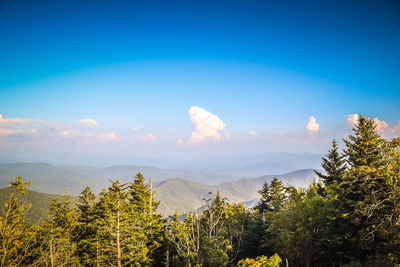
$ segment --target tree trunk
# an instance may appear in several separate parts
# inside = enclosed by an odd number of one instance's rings
[[[121,256],[120,239],[120,211],[118,210],[117,215],[117,231],[116,235],[117,253],[117,263],[118,267],[121,267]],[[120,204],[118,199],[118,201],[118,208],[119,209]]]
[[[100,253],[99,249],[100,251],[99,244],[100,246],[98,239],[96,242],[96,266],[99,267],[100,267]]]
[[[49,249],[50,247],[50,266],[52,267],[56,266],[54,265],[54,261],[53,246],[53,236],[50,240]]]

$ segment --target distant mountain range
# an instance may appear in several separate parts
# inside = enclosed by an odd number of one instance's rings
[[[94,192],[98,193],[109,184],[109,179],[113,180],[118,179],[122,182],[132,181],[133,177],[140,171],[144,174],[146,178],[152,177],[154,182],[158,182],[174,178],[182,178],[195,181],[212,184],[216,184],[237,179],[238,177],[221,174],[194,171],[167,169],[163,169],[145,166],[114,166],[105,168],[101,168],[81,166],[57,166],[44,163],[13,163],[9,164],[0,164],[0,187],[7,186],[9,181],[15,177],[20,176],[31,181],[33,190],[46,193],[51,192],[57,194],[64,194],[67,189],[70,194],[79,194],[83,189],[87,185],[91,186]]]
[[[27,162],[31,162],[35,161],[42,162],[46,162],[56,166],[66,165],[70,165],[76,168],[84,165],[95,166],[101,169],[105,166],[151,166],[157,169],[182,170],[216,174],[226,174],[228,179],[230,177],[236,178],[255,177],[273,173],[280,174],[302,169],[311,168],[315,169],[320,168],[322,154],[302,152],[297,153],[283,152],[268,152],[270,153],[254,154],[222,155],[204,158],[195,158],[165,159],[149,157],[132,157],[117,155],[109,156],[94,154],[79,154],[63,153],[53,157],[50,162],[40,157],[40,155],[28,155],[23,159],[13,159],[12,155],[0,156],[0,163]],[[219,180],[212,182],[216,179],[202,180],[192,179],[181,175],[175,177],[184,178],[206,183],[217,184],[224,181]]]
[[[277,177],[289,185],[300,187],[305,187],[314,180],[314,169],[305,169],[277,175],[266,175],[253,178],[239,179],[235,176],[206,172],[182,170],[164,169],[145,166],[116,166],[105,168],[99,168],[80,166],[56,166],[44,163],[14,163],[10,164],[0,164],[0,187],[6,187],[9,181],[18,175],[32,182],[31,189],[35,191],[60,195],[66,192],[73,195],[78,195],[88,184],[96,194],[109,186],[109,180],[119,179],[123,183],[131,181],[137,172],[141,171],[146,178],[152,177],[154,182],[155,197],[161,201],[159,212],[164,215],[172,214],[176,209],[179,213],[196,210],[205,204],[205,199],[212,197],[218,190],[228,201],[245,203],[252,207],[259,196],[257,192],[265,181],[269,182],[273,177]],[[45,202],[48,203],[48,198]]]
[[[159,211],[164,215],[168,215],[178,211],[179,213],[196,210],[205,204],[205,200],[215,195],[218,190],[229,202],[241,202],[251,207],[258,201],[259,196],[258,191],[262,186],[264,182],[269,182],[275,177],[281,180],[287,185],[291,185],[304,188],[314,181],[315,174],[313,169],[304,169],[280,175],[268,175],[260,177],[243,179],[235,181],[226,182],[218,185],[208,185],[183,179],[171,179],[154,185],[154,189],[156,198],[161,201]],[[209,192],[213,193],[210,196]]]

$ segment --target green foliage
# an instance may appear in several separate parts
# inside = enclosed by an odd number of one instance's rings
[[[37,228],[29,225],[26,221],[24,215],[31,206],[31,205],[25,197],[26,191],[26,186],[30,185],[30,181],[23,181],[21,177],[16,177],[14,182],[10,182],[9,186],[13,191],[8,199],[4,203],[2,212],[3,216],[0,219],[0,266],[17,266],[26,264],[29,259],[35,256],[35,248],[37,236]]]
[[[349,136],[349,140],[345,140],[346,146],[345,154],[347,155],[350,168],[344,175],[340,188],[339,200],[342,205],[342,209],[347,225],[347,241],[354,249],[349,253],[349,257],[357,258],[364,263],[369,262],[373,265],[376,258],[382,263],[382,258],[386,258],[386,263],[390,265],[392,260],[387,251],[399,251],[398,242],[392,242],[398,238],[399,218],[399,189],[398,168],[396,141],[391,142],[382,138],[376,133],[374,120],[360,115],[358,122],[354,129],[354,136]]]
[[[335,139],[333,139],[332,144],[332,149],[328,151],[327,157],[322,159],[322,166],[326,174],[322,174],[321,172],[315,171],[315,172],[322,180],[325,186],[329,186],[333,184],[339,184],[341,181],[346,169],[344,155],[340,155],[338,146]]]
[[[284,187],[282,182],[275,178],[260,189],[261,200],[253,211],[241,204],[228,202],[217,192],[215,196],[207,199],[202,209],[181,216],[177,213],[165,221],[157,212],[160,203],[154,199],[151,183],[146,185],[142,174],[138,173],[131,182],[122,185],[117,179],[96,198],[89,187],[83,190],[77,202],[67,196],[50,204],[49,213],[41,223],[33,224],[26,220],[31,205],[27,198],[31,193],[25,189],[30,184],[18,177],[10,185],[9,194],[5,200],[0,219],[0,266],[198,266],[278,266],[283,262],[276,252],[291,266],[398,266],[400,262],[400,139],[385,140],[376,133],[374,121],[360,115],[353,134],[345,142],[346,147],[342,155],[334,139],[326,157],[321,160],[325,173],[316,172],[323,183],[315,182],[306,189]]]
[[[274,178],[269,185],[265,182],[261,190],[258,191],[261,196],[261,198],[255,209],[259,210],[260,214],[268,211],[279,211],[282,207],[286,198],[285,189],[282,182],[276,178]]]
[[[238,266],[243,267],[279,267],[282,262],[282,259],[276,254],[275,254],[269,258],[266,256],[261,256],[256,258],[255,260],[253,259],[246,258],[246,259],[239,261]]]
[[[63,195],[47,194],[33,191],[26,188],[26,193],[24,196],[24,198],[28,199],[31,204],[31,208],[27,209],[24,214],[26,219],[29,224],[35,224],[40,225],[41,222],[50,218],[49,213],[51,204],[53,200],[63,201],[64,197]],[[10,198],[10,195],[16,190],[12,188],[0,188],[0,203],[3,203]],[[78,197],[71,196],[70,199],[72,203],[76,203],[78,201]],[[1,210],[0,211],[0,216],[4,215]]]

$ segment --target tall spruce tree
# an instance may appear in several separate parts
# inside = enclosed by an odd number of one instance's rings
[[[348,140],[344,139],[346,147],[344,151],[346,157],[347,155],[347,162],[351,168],[356,168],[366,166],[373,168],[377,168],[383,165],[385,161],[382,156],[384,140],[381,137],[376,131],[376,125],[374,121],[370,118],[359,115],[356,123],[353,128],[354,135],[350,135]]]
[[[283,184],[280,180],[275,177],[269,185],[267,182],[264,183],[262,188],[257,192],[261,195],[261,199],[255,207],[261,214],[268,211],[279,211],[283,205],[286,198],[285,188]]]
[[[349,140],[344,140],[346,145],[345,154],[347,157],[347,161],[351,168],[346,172],[340,185],[341,191],[339,198],[342,204],[343,214],[348,224],[346,237],[350,247],[356,249],[348,251],[349,256],[359,259],[364,264],[375,265],[373,264],[389,265],[393,263],[388,255],[388,251],[394,248],[388,246],[392,237],[391,226],[397,219],[394,218],[388,219],[396,210],[395,204],[392,200],[393,198],[390,177],[387,173],[387,162],[384,156],[384,150],[385,140],[380,137],[376,130],[376,126],[374,120],[360,115],[358,121],[353,129],[354,135],[349,136]]]
[[[76,254],[76,246],[74,233],[75,233],[79,215],[77,211],[71,203],[69,195],[65,195],[64,199],[61,201],[54,200],[50,206],[50,219],[43,225],[42,232],[42,256],[40,260],[40,264],[44,264],[51,267],[58,266],[67,266],[75,264],[78,264],[79,260]]]
[[[133,237],[132,244],[133,254],[135,258],[135,261],[144,265],[148,264],[152,261],[151,256],[156,249],[160,246],[164,236],[164,221],[160,215],[155,212],[160,202],[154,199],[154,194],[152,191],[152,185],[145,184],[143,175],[139,172],[134,178],[134,181],[130,183],[127,189],[128,195],[128,202],[130,215],[129,216],[129,221],[133,231],[136,233]]]
[[[131,227],[129,223],[129,211],[127,201],[128,194],[126,188],[126,184],[122,184],[117,180],[112,182],[112,184],[107,191],[103,191],[100,196],[100,200],[96,208],[98,215],[98,220],[101,245],[100,265],[111,265],[120,267],[131,263],[135,260],[132,256],[130,246],[132,241],[131,237],[132,237]]]
[[[338,150],[339,150],[337,143],[335,139],[333,139],[332,144],[332,148],[328,152],[326,158],[322,158],[322,166],[326,174],[324,174],[318,171],[315,171],[319,178],[323,180],[324,185],[328,186],[334,183],[339,184],[341,181],[343,176],[346,169],[346,164],[345,156],[340,154]]]
[[[77,254],[79,258],[80,263],[86,266],[100,266],[99,257],[99,253],[100,241],[98,238],[98,229],[96,221],[95,204],[96,197],[88,186],[81,192],[81,194],[79,197],[79,202],[77,205],[79,213],[79,217],[75,235],[76,236],[75,241],[77,244]]]

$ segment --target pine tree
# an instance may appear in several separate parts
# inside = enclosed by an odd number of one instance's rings
[[[256,209],[261,213],[263,213],[270,210],[270,188],[268,183],[266,182],[264,182],[263,186],[258,192],[261,196],[261,197],[258,203],[254,208],[255,209]]]
[[[269,186],[267,182],[266,181],[263,185],[262,189],[257,192],[261,195],[261,198],[259,202],[256,206],[255,209],[257,209],[260,213],[264,213],[268,211],[279,211],[283,205],[286,198],[285,189],[281,180],[274,178],[271,182]]]
[[[343,151],[347,157],[347,161],[351,168],[356,168],[364,166],[367,166],[371,168],[378,168],[384,164],[384,160],[382,156],[382,149],[384,141],[376,131],[376,126],[374,120],[370,119],[370,118],[359,115],[358,120],[353,129],[354,135],[350,135],[348,140],[344,139],[345,144],[347,148]]]
[[[333,139],[332,144],[332,149],[328,151],[326,158],[322,158],[322,166],[326,174],[322,174],[320,171],[315,171],[319,178],[321,178],[325,186],[332,185],[334,183],[339,184],[341,181],[346,168],[344,156],[339,154],[337,143],[335,139]]]
[[[134,177],[134,181],[130,183],[128,187],[130,216],[129,217],[130,225],[134,228],[131,230],[137,232],[131,245],[135,256],[135,261],[139,262],[142,264],[147,264],[151,262],[151,254],[160,246],[164,236],[164,221],[160,215],[155,212],[160,202],[154,199],[154,192],[152,192],[152,184],[148,185],[144,183],[144,177],[140,172]]]
[[[80,260],[80,263],[86,266],[99,266],[99,251],[100,241],[98,237],[98,227],[96,219],[95,204],[95,196],[91,191],[90,187],[86,187],[81,193],[79,197],[79,202],[77,205],[79,213],[79,217],[75,235],[76,237],[75,241],[77,244],[77,254]]]
[[[101,247],[100,259],[101,265],[112,265],[120,267],[132,263],[136,259],[132,258],[130,245],[132,242],[132,235],[134,234],[129,223],[129,209],[127,201],[128,194],[126,188],[126,184],[122,184],[118,180],[112,181],[112,185],[108,188],[108,192],[104,190],[101,194],[99,202],[96,206],[96,210],[98,214],[99,236]]]
[[[76,245],[74,241],[75,237],[74,235],[78,221],[79,215],[77,211],[72,206],[68,195],[66,195],[63,201],[58,201],[54,200],[50,206],[50,219],[42,226],[42,256],[39,263],[51,266],[63,266],[75,264],[78,264],[79,261],[76,255]]]
[[[388,175],[387,168],[388,163],[385,159],[385,141],[376,133],[374,121],[368,117],[364,117],[360,115],[357,123],[353,130],[355,135],[349,136],[349,140],[344,140],[346,144],[345,154],[351,169],[346,172],[340,185],[341,191],[339,198],[342,204],[343,211],[343,215],[348,223],[347,232],[349,247],[355,247],[355,250],[349,251],[349,255],[358,258],[365,264],[378,264],[369,261],[374,261],[378,258],[383,257],[386,264],[391,261],[387,256],[387,252],[389,241],[392,238],[391,225],[398,219],[390,217],[395,213],[396,208],[396,204],[393,200],[391,181],[390,175]]]

